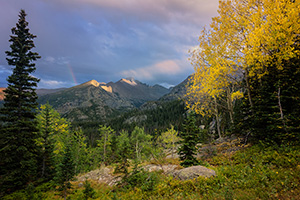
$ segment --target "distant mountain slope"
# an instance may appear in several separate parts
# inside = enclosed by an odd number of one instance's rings
[[[57,89],[36,89],[36,92],[38,96],[40,96],[48,94],[55,93],[59,91],[61,91],[67,88],[59,88]],[[4,99],[4,93],[3,91],[7,88],[0,88],[0,101],[3,101]]]
[[[37,89],[36,92],[38,96],[40,96],[54,93],[67,89],[65,88],[59,88],[57,89]]]
[[[121,114],[120,116],[110,120],[109,124],[116,130],[123,129],[131,130],[136,126],[144,127],[147,132],[151,133],[155,132],[155,129],[160,130],[164,130],[170,127],[170,124],[174,125],[177,130],[181,130],[181,126],[184,120],[184,114],[186,113],[186,109],[184,101],[184,96],[186,93],[186,86],[190,77],[189,77],[173,88],[172,87],[170,92],[157,100],[153,101],[148,101],[141,106],[138,109]]]
[[[102,83],[92,80],[77,86],[59,91],[57,92],[40,95],[38,101],[41,104],[48,102],[65,117],[73,121],[88,120],[104,120],[116,111],[120,111],[129,110],[138,107],[147,101],[156,100],[168,92],[169,90],[159,85],[149,86],[133,79],[122,79],[115,83],[110,82],[109,84]]]
[[[170,101],[175,100],[182,99],[186,93],[187,89],[186,91],[186,85],[187,85],[189,80],[191,76],[187,77],[186,79],[176,86],[172,88],[170,88],[171,90],[169,93],[161,97],[159,100],[164,101]]]
[[[83,84],[54,93],[45,95],[39,97],[38,101],[40,104],[44,104],[48,102],[60,113],[71,120],[91,120],[95,118],[104,119],[113,112],[114,109],[124,109],[133,108],[134,106],[129,102],[115,94],[108,92],[102,88],[98,82],[93,80]]]
[[[126,78],[128,79],[122,79],[115,83],[111,82],[107,84],[107,86],[112,88],[112,92],[118,94],[119,96],[129,100],[130,101],[137,107],[148,101],[156,100],[163,96],[164,95],[170,92],[169,90],[163,87],[158,85],[150,86],[147,85],[131,78]]]

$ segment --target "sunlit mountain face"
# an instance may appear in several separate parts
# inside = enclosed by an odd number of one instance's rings
[[[105,83],[92,80],[70,88],[62,89],[55,89],[58,91],[50,90],[37,90],[39,97],[38,101],[40,104],[44,104],[48,102],[59,112],[64,116],[74,121],[83,120],[97,120],[106,118],[117,111],[121,112],[137,108],[149,101],[154,101],[169,93],[171,90],[159,85],[150,86],[132,78],[123,78],[116,82]]]
[[[0,100],[1,102],[4,98],[4,94],[3,90],[5,90],[5,88],[0,88]]]

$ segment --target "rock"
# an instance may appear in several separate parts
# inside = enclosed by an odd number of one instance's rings
[[[151,165],[147,165],[143,167],[146,170],[150,172],[157,171],[163,171],[163,173],[168,174],[175,170],[175,169],[179,167],[176,165],[159,165],[149,164]]]
[[[188,180],[198,178],[199,176],[206,177],[216,176],[216,172],[214,170],[206,168],[207,167],[199,166],[194,166],[186,168],[179,170],[175,170],[172,174],[174,178],[177,178],[181,180]]]
[[[170,149],[165,150],[164,152],[166,156],[165,158],[168,159],[178,159],[179,158],[178,151],[179,146],[176,146],[174,150]]]
[[[83,175],[79,176],[77,176],[77,180],[82,182],[86,180],[87,179],[98,181],[100,183],[104,183],[111,186],[114,185],[115,185],[122,179],[119,177],[117,177],[112,174],[112,169],[106,167],[102,167],[99,169],[97,169],[89,172]]]
[[[180,156],[176,153],[172,154],[174,155],[170,154],[172,155],[168,155],[167,154],[166,159],[178,159],[179,157]]]
[[[128,119],[126,119],[124,123],[126,124],[139,123],[143,121],[147,120],[147,115],[141,115],[137,116],[134,116]]]

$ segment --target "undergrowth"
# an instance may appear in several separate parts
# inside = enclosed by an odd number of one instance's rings
[[[93,188],[95,194],[88,199],[93,199],[120,199],[124,200],[129,199],[189,199],[224,199],[228,200],[233,199],[241,200],[254,199],[300,199],[300,146],[266,146],[258,144],[251,147],[245,148],[231,154],[218,154],[201,162],[209,164],[209,168],[214,169],[217,173],[217,177],[207,178],[200,178],[186,181],[182,181],[154,172],[149,172],[139,169],[135,169],[122,183],[117,186],[109,186],[92,181],[89,187]],[[35,199],[59,199],[59,196],[56,195],[52,186],[46,184],[33,189]],[[83,199],[84,195],[84,187],[78,187],[78,182],[73,182],[74,187],[68,199]],[[28,190],[20,191],[4,198],[5,200],[12,199],[28,199],[32,193],[28,192]]]

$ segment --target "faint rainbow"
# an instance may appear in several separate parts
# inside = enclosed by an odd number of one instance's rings
[[[71,74],[73,80],[75,84],[76,85],[77,85],[77,81],[72,68],[70,64],[68,63],[67,65]]]

